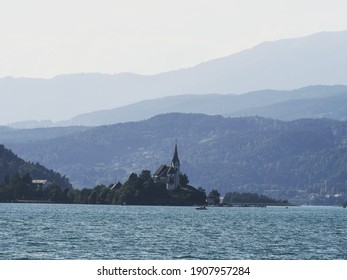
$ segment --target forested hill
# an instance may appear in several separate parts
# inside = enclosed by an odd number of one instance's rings
[[[22,176],[29,174],[32,179],[44,180],[48,180],[57,185],[63,188],[70,188],[72,187],[68,179],[64,176],[62,176],[58,173],[48,169],[38,163],[35,164],[30,162],[27,162],[20,158],[11,151],[5,148],[4,145],[0,145],[0,185],[11,179],[14,175],[18,174]]]
[[[272,197],[310,203],[334,203],[343,199],[347,192],[347,122],[324,119],[302,119],[289,122],[256,117],[228,118],[198,114],[185,114],[174,113],[157,116],[145,121],[102,126],[46,140],[33,139],[21,142],[17,137],[16,142],[6,144],[23,158],[33,161],[37,161],[68,176],[75,187],[91,187],[102,183],[107,185],[113,182],[124,181],[131,172],[139,172],[145,169],[154,171],[162,164],[169,164],[172,158],[175,140],[177,140],[182,172],[187,174],[191,185],[209,190],[216,188],[223,194],[234,191],[264,194]],[[7,134],[7,141],[11,141],[11,135]]]

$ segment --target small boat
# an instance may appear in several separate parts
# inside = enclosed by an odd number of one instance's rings
[[[200,206],[198,207],[194,208],[197,210],[207,210],[206,206]]]

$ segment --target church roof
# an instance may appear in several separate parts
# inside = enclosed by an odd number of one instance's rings
[[[157,177],[166,176],[169,168],[167,165],[161,165],[153,175],[155,177]]]

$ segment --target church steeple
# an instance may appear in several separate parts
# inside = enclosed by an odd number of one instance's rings
[[[169,175],[169,184],[167,185],[167,189],[176,189],[179,185],[180,167],[180,162],[178,156],[177,145],[177,141],[176,139],[175,148],[175,149],[173,157],[171,164],[171,166],[168,171]]]
[[[180,166],[180,162],[178,157],[177,146],[177,140],[175,144],[175,149],[172,161],[172,166],[174,167],[178,167]]]

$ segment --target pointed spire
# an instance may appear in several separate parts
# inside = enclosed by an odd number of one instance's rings
[[[179,161],[177,149],[177,139],[175,143],[175,148],[174,155],[172,161],[172,162],[174,165],[178,165],[180,164]]]

